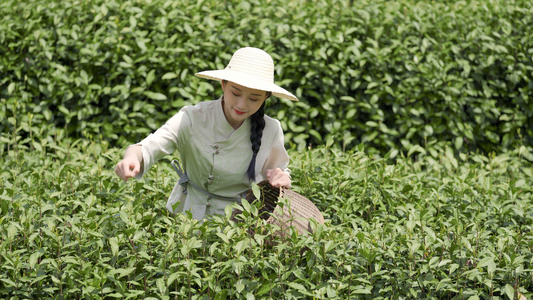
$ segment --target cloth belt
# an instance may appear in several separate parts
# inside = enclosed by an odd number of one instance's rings
[[[190,180],[187,173],[181,168],[181,166],[177,160],[172,160],[171,163],[172,166],[179,176],[179,178],[178,182],[183,188],[184,193],[187,193],[187,184],[188,184],[193,188],[205,195],[209,197],[225,200],[236,201],[240,202],[243,195],[241,195],[238,197],[228,197],[216,195],[209,192],[197,185],[190,181]]]

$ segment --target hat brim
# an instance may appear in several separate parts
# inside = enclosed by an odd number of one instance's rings
[[[271,82],[265,81],[250,75],[243,75],[242,73],[233,71],[231,70],[226,69],[222,70],[216,70],[204,71],[194,74],[199,77],[207,79],[220,81],[225,80],[236,83],[243,86],[248,88],[261,90],[271,92],[274,96],[287,99],[294,101],[298,101],[298,98],[283,88]]]

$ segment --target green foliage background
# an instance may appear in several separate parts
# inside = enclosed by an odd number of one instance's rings
[[[4,0],[0,4],[0,128],[4,147],[16,139],[23,144],[36,134],[53,133],[59,128],[67,128],[69,136],[105,139],[116,145],[124,145],[140,139],[157,128],[184,105],[219,97],[220,89],[216,83],[196,78],[193,74],[200,70],[223,68],[235,50],[248,45],[262,48],[271,53],[276,63],[276,77],[281,85],[294,92],[302,101],[294,103],[273,99],[266,113],[280,119],[287,134],[287,141],[301,148],[322,143],[329,136],[348,149],[363,142],[368,150],[384,154],[391,149],[413,151],[419,147],[441,149],[448,144],[461,151],[499,152],[521,146],[533,147],[533,30],[533,2],[524,0],[464,1],[344,1],[329,0],[309,1],[216,1],[156,0],[150,1],[84,0],[44,0],[28,1]]]

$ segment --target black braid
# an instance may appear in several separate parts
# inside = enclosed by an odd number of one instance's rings
[[[256,158],[259,151],[261,145],[261,141],[263,133],[263,130],[265,126],[264,114],[265,100],[257,112],[250,116],[251,126],[251,131],[250,140],[252,144],[252,149],[253,153],[252,158],[248,167],[247,174],[249,180],[254,181],[255,179],[255,170]]]

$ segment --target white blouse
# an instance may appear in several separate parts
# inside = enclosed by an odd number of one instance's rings
[[[167,155],[172,154],[176,149],[179,153],[183,168],[192,182],[212,194],[224,197],[237,197],[250,188],[251,184],[246,174],[252,155],[250,136],[251,125],[249,118],[236,130],[227,122],[223,112],[222,101],[218,100],[202,102],[196,105],[183,107],[178,113],[168,120],[166,124],[137,144],[142,146],[144,170],[135,177],[140,179],[156,161]],[[266,178],[266,170],[280,168],[288,173],[289,158],[284,145],[283,132],[279,121],[265,115],[265,127],[263,131],[261,147],[257,155],[255,169],[256,183]],[[208,196],[193,188],[189,184],[185,192],[177,181],[166,204],[167,209],[174,213],[190,211],[194,219],[200,220],[210,214],[224,214],[224,208],[233,201]]]

